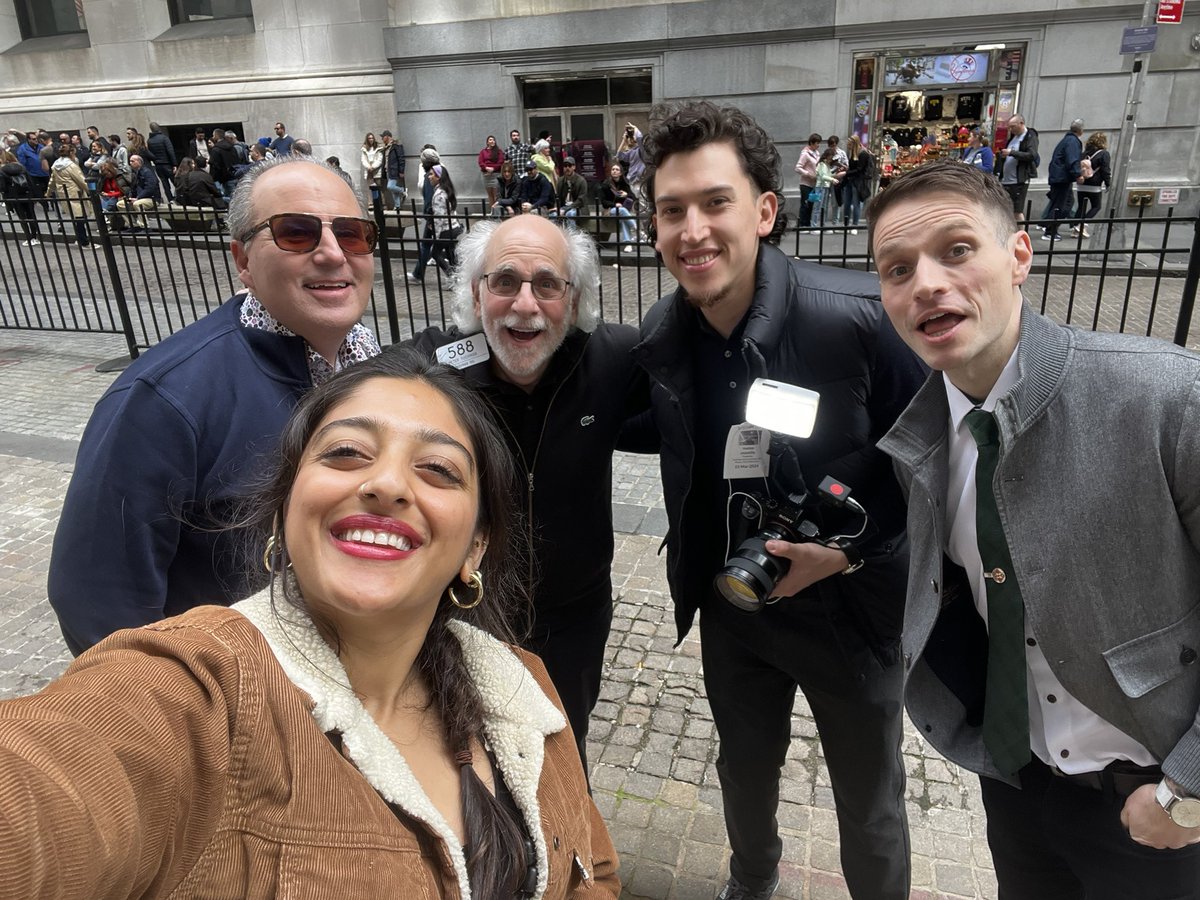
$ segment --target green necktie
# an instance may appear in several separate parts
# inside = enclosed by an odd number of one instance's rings
[[[988,658],[983,728],[983,740],[998,769],[1006,775],[1016,774],[1030,759],[1029,727],[1023,603],[994,497],[993,486],[999,454],[998,428],[992,413],[976,409],[967,414],[965,421],[979,447],[976,473],[976,518],[977,540],[985,576],[988,616]]]

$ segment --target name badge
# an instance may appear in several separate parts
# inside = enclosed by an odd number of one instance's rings
[[[768,453],[769,435],[767,430],[745,423],[731,427],[727,439],[724,457],[723,475],[725,479],[766,477],[769,472],[769,458]]]
[[[437,348],[436,357],[438,362],[461,370],[490,359],[490,351],[484,336],[480,333]]]

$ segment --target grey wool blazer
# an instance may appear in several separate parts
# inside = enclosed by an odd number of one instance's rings
[[[1200,356],[1164,342],[1128,336],[1086,332],[1056,324],[1026,307],[1022,310],[1018,382],[996,407],[1001,447],[994,489],[1026,610],[1026,620],[1063,687],[1093,711],[1146,746],[1161,762],[1165,773],[1194,796],[1200,791]],[[908,525],[912,554],[903,641],[909,714],[928,740],[949,759],[977,773],[1002,778],[983,748],[981,722],[987,635],[960,570],[945,559],[948,408],[942,374],[934,373],[878,446],[891,455],[909,500]]]

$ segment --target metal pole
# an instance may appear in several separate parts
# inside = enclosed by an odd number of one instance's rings
[[[1111,186],[1109,207],[1117,217],[1124,216],[1125,198],[1128,175],[1137,130],[1136,117],[1144,82],[1143,71],[1148,60],[1149,54],[1139,53],[1134,55],[1121,129],[1115,156],[1115,173]],[[1141,25],[1145,27],[1154,24],[1157,0],[1147,0],[1144,4]],[[1114,227],[1113,246],[1120,249],[1126,247],[1124,223],[1116,223]]]
[[[138,358],[139,352],[133,326],[115,257],[105,215],[101,207],[98,190],[93,189],[89,193],[93,213],[96,222],[98,235],[123,331],[129,352],[129,359],[119,358],[102,363],[95,368],[100,372],[118,371],[126,367],[129,362]]]
[[[1181,347],[1186,347],[1196,300],[1198,284],[1200,284],[1200,217],[1194,224],[1194,234],[1175,333],[1174,342]]]
[[[400,337],[395,292],[383,204],[381,197],[381,189],[374,183],[370,189],[374,211],[373,215],[378,231],[382,275],[390,337],[392,343],[399,343]]]

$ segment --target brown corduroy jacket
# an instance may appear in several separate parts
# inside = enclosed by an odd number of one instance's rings
[[[470,892],[462,884],[462,857],[408,770],[362,736],[373,724],[361,719],[350,691],[301,690],[305,671],[338,676],[318,654],[315,663],[279,630],[272,635],[262,594],[232,609],[208,606],[145,628],[119,632],[76,660],[64,676],[36,695],[0,703],[0,897],[157,898],[465,898]],[[457,632],[473,674],[500,671],[499,681],[480,688],[488,718],[484,729],[506,780],[534,835],[541,864],[539,897],[556,898],[617,897],[619,889],[614,848],[588,792],[569,726],[542,734],[562,719],[556,696],[540,661],[463,625]],[[325,735],[330,721],[345,731],[345,757]],[[402,821],[381,798],[381,793],[408,813]]]

